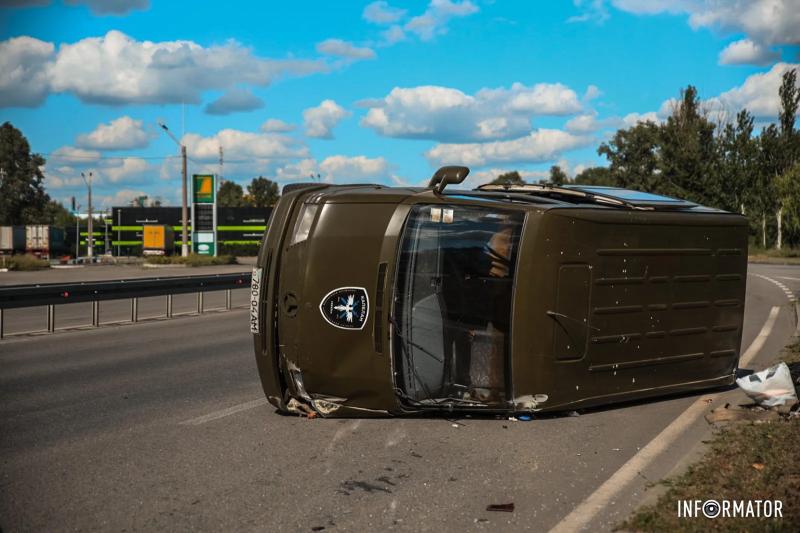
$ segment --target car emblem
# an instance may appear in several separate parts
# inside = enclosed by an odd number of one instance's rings
[[[365,289],[358,287],[342,287],[331,291],[321,300],[320,307],[322,315],[328,323],[337,328],[359,330],[363,328],[368,316],[368,297]]]

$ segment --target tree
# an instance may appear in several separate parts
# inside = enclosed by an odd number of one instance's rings
[[[566,183],[569,179],[566,173],[558,165],[554,165],[550,167],[549,179],[550,183],[555,185],[560,186]]]
[[[583,185],[606,186],[614,186],[615,184],[609,169],[606,167],[590,167],[585,169],[575,176],[573,183]]]
[[[602,143],[598,149],[598,154],[606,156],[610,163],[609,168],[610,176],[616,186],[635,189],[650,192],[661,192],[658,186],[659,150],[659,127],[653,121],[640,122],[627,129],[619,129],[608,143]]]
[[[218,205],[222,207],[241,207],[247,205],[244,199],[243,190],[241,186],[233,181],[227,180],[220,186],[218,194]]]
[[[746,213],[745,206],[751,203],[749,198],[754,192],[754,177],[758,147],[757,140],[753,139],[754,123],[754,117],[744,108],[737,114],[735,123],[729,123],[724,126],[720,133],[717,141],[716,172],[722,185],[717,206],[730,211]]]
[[[685,199],[706,205],[717,206],[722,190],[722,184],[714,171],[715,153],[714,125],[706,116],[701,107],[696,88],[690,85],[681,92],[681,96],[672,113],[659,130],[660,158],[659,162],[660,178],[656,192]]]
[[[518,171],[512,171],[501,174],[491,182],[491,184],[512,185],[524,185],[526,182],[523,180]]]
[[[796,173],[790,172],[800,158],[800,137],[794,128],[795,119],[800,101],[800,91],[796,84],[797,79],[796,70],[792,69],[784,72],[779,90],[779,96],[781,104],[779,113],[780,131],[780,143],[781,147],[776,164],[775,187],[778,194],[776,219],[777,223],[777,233],[776,248],[781,249],[783,241],[783,214],[788,204],[797,204],[791,196],[797,193],[797,187],[789,182],[797,177]],[[790,215],[797,214],[790,211]]]
[[[45,159],[40,155],[31,153],[29,143],[23,134],[9,122],[5,122],[0,128],[0,224],[9,225],[41,223],[50,198],[44,190],[44,175],[41,169],[45,163]]]
[[[251,183],[247,187],[248,192],[247,199],[250,204],[255,207],[269,207],[274,205],[277,201],[279,197],[279,190],[277,184],[266,178],[259,176],[258,178],[254,178]]]

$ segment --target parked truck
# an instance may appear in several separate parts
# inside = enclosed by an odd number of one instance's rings
[[[25,226],[0,226],[0,255],[12,255],[16,253],[23,253],[25,250]]]
[[[151,224],[149,225],[143,225],[142,237],[143,241],[143,255],[170,255],[174,249],[174,230],[168,225],[159,225]]]
[[[59,228],[48,225],[29,225],[25,227],[25,252],[36,256],[43,259],[49,259],[66,251],[65,240],[65,236],[63,228]]]

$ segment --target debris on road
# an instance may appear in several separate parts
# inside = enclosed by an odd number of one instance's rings
[[[777,410],[767,409],[754,409],[747,406],[733,406],[727,403],[724,406],[713,409],[705,416],[706,421],[711,424],[721,422],[747,421],[754,422],[768,422],[778,420],[780,416]]]
[[[512,501],[512,503],[502,504],[492,504],[488,505],[486,509],[487,511],[508,512],[514,512],[515,505]]]
[[[786,363],[782,362],[771,367],[736,380],[737,385],[751,398],[755,400],[760,406],[771,407],[796,404],[798,399],[789,368]]]

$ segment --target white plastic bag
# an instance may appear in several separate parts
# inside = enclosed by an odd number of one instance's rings
[[[798,399],[788,366],[783,362],[764,370],[738,379],[736,383],[746,394],[760,405],[766,407],[780,406],[787,404],[791,406],[798,401]]]

